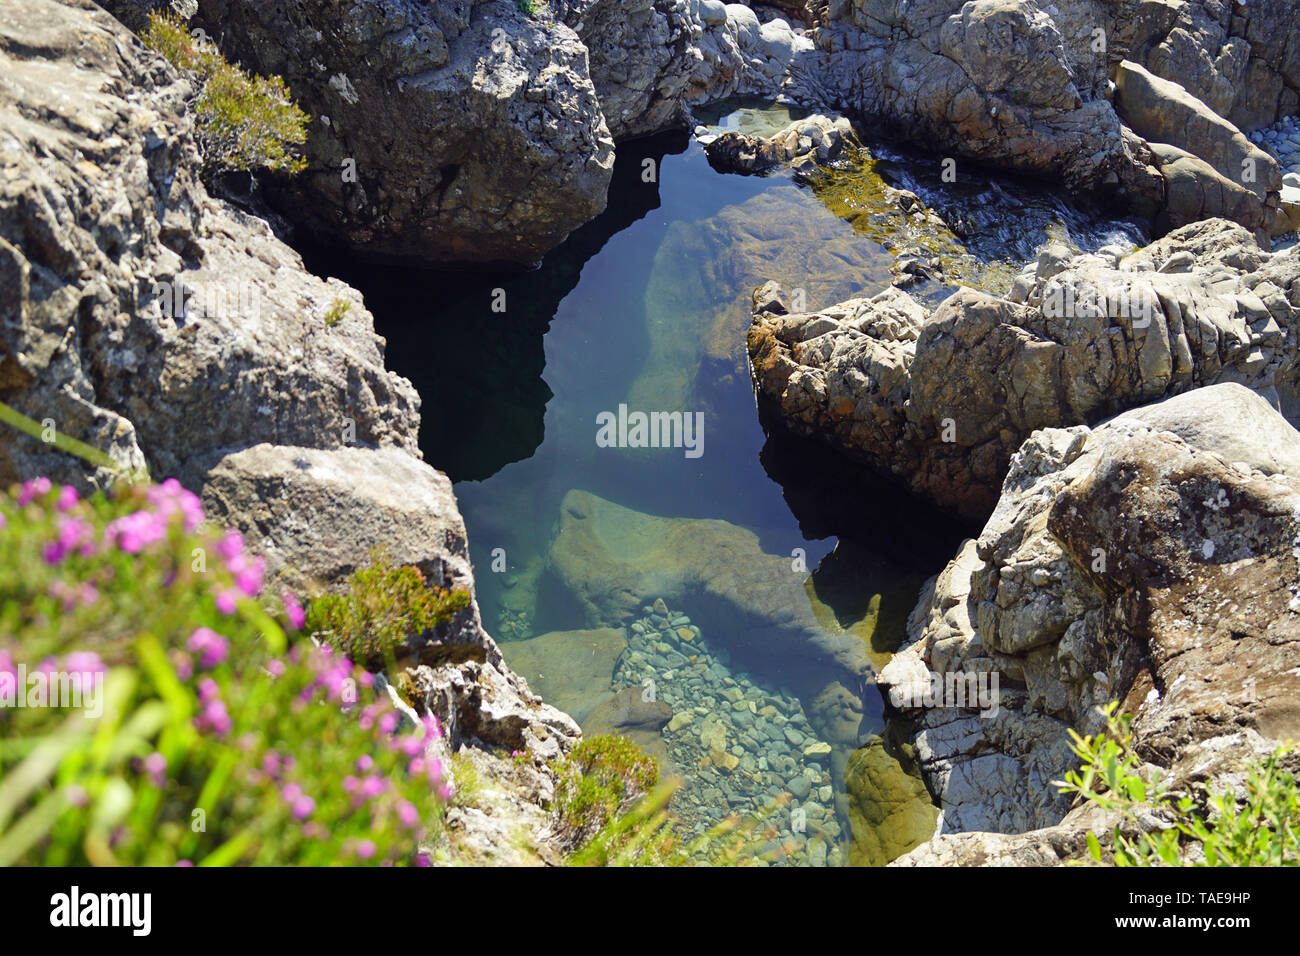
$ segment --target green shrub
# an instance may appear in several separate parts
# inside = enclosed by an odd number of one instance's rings
[[[427,862],[417,849],[437,825],[450,791],[429,748],[439,730],[433,717],[399,734],[399,716],[386,693],[375,693],[373,677],[327,647],[285,637],[304,621],[292,594],[265,594],[262,559],[247,552],[239,536],[205,526],[199,500],[176,483],[123,485],[111,495],[86,498],[37,478],[0,496],[0,751],[0,865],[402,864]]]
[[[1300,792],[1294,775],[1279,766],[1291,748],[1284,745],[1248,771],[1244,800],[1229,792],[1211,793],[1205,813],[1190,796],[1175,797],[1158,771],[1145,780],[1140,771],[1143,763],[1133,749],[1129,715],[1117,716],[1114,702],[1107,708],[1108,730],[1101,735],[1083,737],[1071,731],[1074,751],[1083,765],[1056,783],[1062,793],[1076,793],[1104,809],[1119,812],[1122,821],[1114,828],[1112,855],[1115,866],[1183,865],[1189,858],[1208,866],[1300,866]],[[1140,833],[1139,816],[1162,818],[1166,828]],[[1088,849],[1094,861],[1102,861],[1102,845],[1091,832],[1088,836]]]
[[[295,149],[306,141],[309,118],[294,103],[282,78],[252,76],[226,61],[218,51],[195,41],[180,21],[151,12],[142,42],[165,57],[173,66],[194,76],[199,91],[193,104],[195,131],[206,177],[228,172],[262,169],[293,174],[301,171],[307,163]]]
[[[607,734],[584,738],[576,744],[569,755],[556,766],[556,792],[555,805],[561,830],[577,839],[586,839],[607,825],[620,811],[624,810],[637,798],[648,792],[658,781],[658,763],[625,737]]]
[[[371,667],[391,666],[396,653],[406,640],[446,621],[469,605],[469,593],[427,586],[422,573],[414,566],[394,566],[383,554],[375,554],[371,566],[357,570],[348,578],[346,594],[321,596],[311,603],[306,620],[307,630],[336,647],[353,660]]]

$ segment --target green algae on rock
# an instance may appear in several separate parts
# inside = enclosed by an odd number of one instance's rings
[[[890,752],[883,737],[875,736],[849,757],[845,777],[853,839],[849,856],[851,866],[882,866],[932,838],[935,833],[939,814],[913,762]]]

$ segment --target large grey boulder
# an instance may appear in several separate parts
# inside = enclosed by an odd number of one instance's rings
[[[757,291],[748,345],[754,382],[767,413],[790,428],[839,448],[944,508],[980,520],[992,511],[1011,455],[1036,428],[1085,424],[1199,385],[1228,381],[1245,384],[1289,411],[1294,407],[1300,321],[1300,253],[1265,253],[1242,227],[1219,219],[1187,226],[1121,261],[1115,253],[1072,255],[1066,248],[1049,246],[1004,299],[962,288],[932,312],[897,288],[814,312],[791,315],[779,291],[770,284]]]
[[[6,164],[0,199],[0,397],[26,414],[134,464],[149,463],[157,477],[180,472],[189,460],[217,448],[261,442],[339,447],[349,442],[417,449],[418,398],[409,383],[384,369],[383,344],[356,290],[306,273],[297,254],[276,239],[265,223],[210,199],[197,178],[199,163],[185,106],[190,87],[106,14],[86,1],[22,0],[0,20],[0,144]],[[78,461],[5,429],[0,446],[0,483],[39,473],[80,484],[87,480]]]
[[[204,28],[228,57],[259,73],[281,75],[312,121],[305,150],[310,166],[303,174],[269,189],[278,211],[313,234],[377,256],[533,264],[578,226],[604,210],[614,150],[589,73],[587,49],[572,29],[544,11],[528,17],[510,0],[469,0],[432,4],[409,0],[312,0],[308,3],[252,0],[201,0],[193,26]]]
[[[1135,738],[1143,758],[1166,768],[1191,765],[1221,745],[1227,727],[1273,741],[1299,730],[1291,700],[1299,688],[1300,573],[1293,550],[1300,504],[1300,480],[1277,470],[1300,460],[1300,436],[1276,411],[1235,384],[1220,383],[1136,410],[1096,428],[1045,429],[1034,433],[1014,457],[998,505],[976,542],[969,542],[923,597],[912,618],[912,642],[882,669],[879,681],[915,720],[922,770],[941,804],[947,829],[1014,833],[1057,825],[1071,806],[1049,784],[1070,768],[1066,728],[1094,734],[1101,728],[1100,705],[1117,699],[1134,718]],[[939,674],[998,673],[1002,692],[998,713],[984,718],[970,707],[917,708],[915,688]],[[1244,746],[1229,754],[1236,769],[1256,751]],[[1009,782],[1019,789],[1014,806],[1005,800]],[[1007,720],[1021,724],[1016,733],[1007,733]]]

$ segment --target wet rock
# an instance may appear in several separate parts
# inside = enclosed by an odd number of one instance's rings
[[[502,643],[502,652],[511,668],[527,679],[533,691],[581,723],[597,704],[608,698],[614,667],[627,646],[623,629],[605,628],[589,630],[550,632],[527,640]]]
[[[837,157],[852,134],[851,123],[844,117],[832,118],[819,114],[814,114],[768,136],[750,135],[735,131],[726,132],[707,142],[705,149],[711,167],[718,171],[746,174],[762,173],[780,165],[800,165],[807,162],[825,163]]]

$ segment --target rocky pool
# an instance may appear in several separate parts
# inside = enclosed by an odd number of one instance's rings
[[[1043,242],[1055,238],[1084,249],[1141,238],[1137,227],[1075,210],[1044,185],[964,173],[947,183],[939,160],[872,144],[849,150],[829,169],[748,177],[715,173],[696,137],[667,135],[620,145],[609,207],[528,273],[443,273],[331,261],[320,266],[361,288],[388,343],[388,365],[414,382],[422,397],[425,459],[452,476],[469,532],[483,617],[509,662],[540,693],[592,731],[627,732],[686,781],[672,804],[687,829],[700,831],[729,813],[767,813],[763,849],[772,862],[821,865],[882,863],[931,835],[937,816],[904,748],[893,746],[872,677],[898,643],[922,581],[939,570],[968,530],[936,515],[819,447],[763,426],[749,381],[745,349],[751,290],[768,279],[797,291],[810,309],[881,290],[897,277],[921,298],[940,300],[959,282],[1002,290]],[[771,131],[797,115],[768,104],[746,102],[699,113],[708,130]],[[900,267],[911,259],[930,264],[921,274]]]

